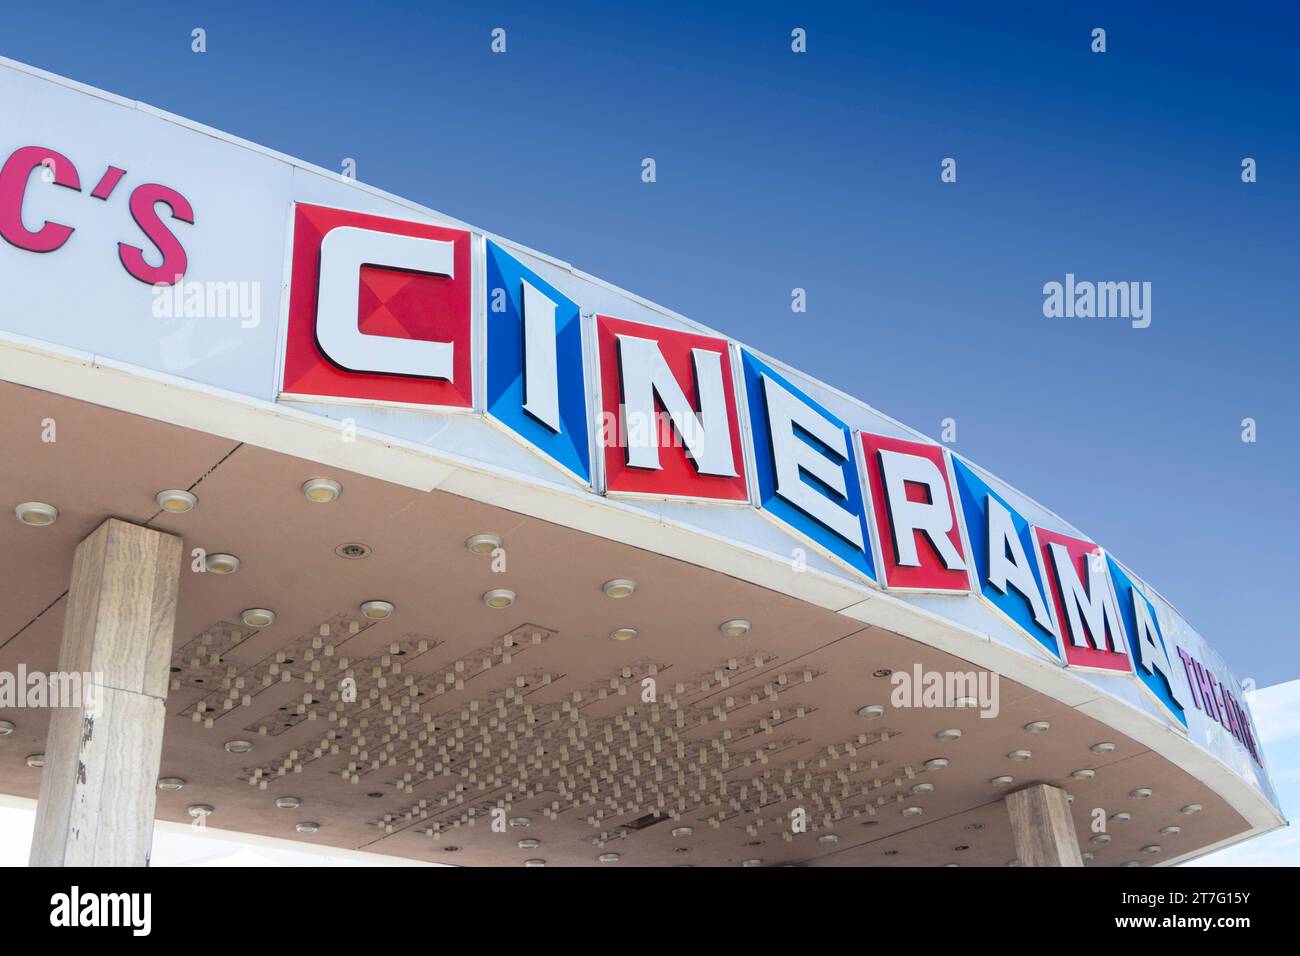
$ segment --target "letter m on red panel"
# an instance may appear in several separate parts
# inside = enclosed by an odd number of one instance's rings
[[[606,492],[645,497],[747,502],[748,494],[730,355],[727,340],[597,315],[602,411],[599,431],[604,451]]]
[[[1067,665],[1110,671],[1131,672],[1132,668],[1121,611],[1109,575],[1108,565],[1103,550],[1093,542],[1035,527],[1034,534]]]

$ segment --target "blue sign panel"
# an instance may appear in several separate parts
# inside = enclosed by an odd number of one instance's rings
[[[766,364],[744,350],[742,356],[760,507],[874,581],[875,571],[852,434],[849,427]]]
[[[1038,564],[1029,522],[956,456],[950,456],[958,488],[980,592],[984,597],[1052,656],[1059,659],[1058,645]]]
[[[590,482],[590,454],[587,419],[585,382],[579,306],[490,240],[486,243],[487,317],[487,411],[492,417],[584,482]]]
[[[1111,557],[1106,557],[1127,631],[1135,671],[1144,684],[1174,719],[1186,729],[1187,721],[1183,706],[1175,695],[1173,681],[1174,671],[1154,607],[1124,570]]]

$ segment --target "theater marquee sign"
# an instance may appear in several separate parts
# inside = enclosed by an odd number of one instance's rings
[[[258,443],[418,487],[438,487],[716,568],[938,646],[1036,687],[1120,728],[1238,794],[1234,802],[1258,827],[1276,805],[1243,689],[1214,651],[1159,593],[1104,546],[963,456],[767,355],[534,251],[343,178],[133,103],[1,62],[0,276],[11,293],[1,320],[5,377]]]

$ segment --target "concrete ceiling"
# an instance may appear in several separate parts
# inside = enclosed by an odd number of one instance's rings
[[[618,853],[618,865],[943,865],[1006,865],[1016,857],[997,776],[1058,784],[1072,794],[1075,825],[1092,865],[1149,864],[1213,845],[1249,829],[1243,818],[1193,776],[1103,724],[1009,680],[1000,681],[999,716],[985,720],[976,709],[892,707],[887,671],[971,671],[971,665],[917,642],[700,567],[437,491],[424,493],[219,438],[14,385],[0,383],[0,504],[48,500],[62,511],[57,524],[39,529],[0,519],[0,670],[55,670],[74,547],[110,514],[182,535],[186,549],[236,554],[242,567],[230,576],[182,570],[161,776],[184,778],[183,790],[158,793],[158,818],[185,822],[190,804],[211,804],[213,827],[445,863],[476,865],[597,865],[601,854]],[[45,747],[47,711],[0,709],[17,729],[0,740],[0,791],[35,798],[41,773],[24,762]],[[191,489],[200,505],[184,516],[159,513],[153,495],[166,488]],[[344,493],[331,504],[310,503],[299,490],[304,480],[324,474],[342,483]],[[485,531],[503,538],[505,568],[465,548],[466,538]],[[388,621],[364,619],[358,605],[376,598],[397,605]],[[275,624],[258,630],[239,623],[243,609],[274,609]],[[620,601],[604,596],[603,581],[635,579],[636,593]],[[492,610],[481,596],[494,587],[516,591],[513,607]],[[746,637],[727,638],[718,625],[736,617],[753,622]],[[1106,813],[1108,844],[1092,843],[1095,808]],[[358,686],[357,702],[340,700],[340,681],[351,672]],[[344,559],[335,550],[351,542],[371,549],[364,559]],[[808,833],[790,834],[790,811],[807,811]],[[612,629],[635,627],[635,639],[612,641]],[[876,720],[856,715],[872,703],[886,708]],[[298,809],[277,809],[283,795],[302,799]],[[1033,735],[1024,725],[1044,719],[1051,730]],[[227,752],[231,740],[251,742],[248,753]],[[949,760],[946,770],[924,769],[935,756]],[[313,835],[295,832],[307,820],[320,825]],[[1097,771],[1090,781],[1070,776],[1083,768]],[[510,824],[492,827],[498,806]],[[655,701],[642,699],[652,677]]]

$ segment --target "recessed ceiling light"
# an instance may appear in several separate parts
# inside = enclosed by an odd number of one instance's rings
[[[0,720],[0,737],[11,735],[15,729],[15,725],[11,722],[7,720]]]
[[[226,751],[233,754],[244,754],[249,752],[253,749],[253,745],[249,741],[237,739],[226,742],[224,746]]]
[[[937,739],[944,741],[950,741],[958,739],[963,735],[960,729],[953,728],[939,731],[935,735]]]
[[[917,795],[934,792],[936,786],[932,783],[917,783],[910,788],[910,792]]]
[[[442,847],[443,852],[452,853],[461,852],[461,847],[457,845],[447,845]]]
[[[155,497],[155,501],[159,508],[166,512],[178,514],[185,513],[193,510],[198,500],[195,495],[188,491],[177,489],[171,489],[158,492]]]
[[[964,829],[972,832],[984,829],[985,824],[978,822],[973,822],[965,825]]]
[[[1113,752],[1116,748],[1116,744],[1112,742],[1100,742],[1091,746],[1091,751],[1097,754],[1104,754]]]
[[[172,792],[182,790],[186,782],[183,778],[176,777],[164,777],[157,780],[157,790]]]
[[[508,821],[509,826],[513,828],[528,828],[531,824],[531,818],[523,816],[511,818]]]
[[[872,676],[876,678],[884,678],[889,676],[894,672],[888,668],[881,668],[874,671],[873,672]]]
[[[1072,778],[1080,780],[1090,780],[1096,777],[1096,771],[1092,769],[1077,769],[1070,774]]]
[[[47,526],[55,523],[59,515],[59,510],[52,505],[46,503],[33,501],[21,503],[15,507],[15,514],[18,521],[30,526]]]
[[[733,619],[724,622],[719,626],[719,630],[727,637],[739,637],[749,632],[751,625],[750,621],[742,619]]]
[[[215,812],[215,807],[207,804],[196,804],[187,807],[187,813],[194,818],[205,818]]]
[[[757,858],[751,858],[753,859],[748,859],[742,862],[741,866],[747,868],[758,867],[762,867],[762,860]]]
[[[1031,733],[1038,734],[1046,732],[1050,729],[1051,723],[1045,720],[1038,720],[1029,723],[1024,726],[1025,730]]]
[[[514,591],[502,588],[491,590],[485,593],[482,598],[485,604],[489,607],[495,609],[503,609],[508,608],[514,604],[516,600],[516,595]]]
[[[910,806],[902,809],[901,814],[905,817],[913,817],[922,815],[924,811],[922,807],[918,806]]]
[[[599,855],[598,860],[600,863],[607,864],[617,863],[620,858],[620,854],[616,853],[604,853]]]
[[[540,868],[545,867],[546,863],[545,859],[531,859],[524,861],[524,867],[533,868]]]
[[[43,768],[46,764],[46,754],[32,754],[27,757],[25,762],[28,767],[35,768]]]
[[[1153,792],[1150,788],[1137,788],[1129,792],[1129,796],[1136,799],[1145,799],[1151,797]]]
[[[961,709],[966,709],[978,707],[978,700],[973,697],[962,697],[955,700],[954,707]]]
[[[487,555],[501,547],[502,543],[500,536],[490,533],[480,533],[469,537],[465,543],[466,548],[472,553],[479,555]]]
[[[372,553],[372,549],[367,545],[357,542],[348,542],[339,545],[335,549],[335,553],[339,556],[351,560],[357,560],[366,558]]]
[[[621,627],[611,631],[609,636],[614,640],[621,642],[630,640],[634,638],[638,635],[637,629],[630,627]]]
[[[268,626],[274,622],[276,618],[275,612],[269,609],[263,608],[250,608],[245,610],[241,614],[241,620],[246,626],[260,628]]]
[[[390,602],[381,600],[371,600],[360,604],[360,612],[364,617],[374,620],[383,620],[389,618],[395,611],[395,605]]]
[[[317,833],[320,829],[320,823],[310,821],[297,823],[295,827],[296,832],[304,834],[312,834]]]
[[[1014,777],[1007,775],[1003,775],[992,778],[989,782],[996,787],[1001,787],[1008,786],[1014,783]]]
[[[1091,837],[1091,842],[1095,845],[1104,845],[1109,844],[1112,840],[1111,836],[1107,834],[1099,834]]]
[[[1190,815],[1198,813],[1202,810],[1202,805],[1198,803],[1192,803],[1182,807],[1180,812],[1186,815]]]
[[[686,826],[678,827],[671,830],[671,835],[674,837],[684,837],[691,836],[693,832],[693,828]]]
[[[1131,813],[1121,811],[1112,815],[1111,820],[1113,821],[1122,823],[1131,821]]]
[[[636,582],[630,579],[614,579],[605,582],[602,587],[603,591],[607,597],[615,599],[621,599],[630,596],[636,590]]]
[[[342,493],[341,485],[336,481],[328,478],[318,477],[305,481],[301,487],[301,491],[308,501],[315,503],[330,503],[337,499]]]
[[[1140,862],[1136,861],[1127,861],[1120,865],[1126,868],[1136,868],[1141,866]]]
[[[884,707],[881,705],[868,705],[860,708],[856,712],[859,717],[865,719],[876,719],[884,715]]]
[[[518,841],[517,844],[518,848],[522,850],[530,850],[537,849],[540,845],[540,840],[533,838],[526,838]]]
[[[949,762],[947,758],[938,757],[926,760],[923,764],[924,768],[928,770],[941,770],[949,767]]]
[[[1162,847],[1158,845],[1148,845],[1141,848],[1141,852],[1150,855],[1158,854],[1162,852]]]
[[[301,799],[295,796],[280,796],[274,801],[274,805],[280,809],[296,809],[300,807],[302,803]]]
[[[1181,827],[1174,825],[1170,825],[1161,828],[1159,832],[1163,835],[1176,835],[1181,833]]]
[[[823,834],[818,837],[818,842],[823,845],[833,845],[838,843],[839,839],[838,835],[831,833]]]
[[[1027,761],[1032,758],[1032,752],[1028,750],[1018,750],[1010,752],[1007,756],[1010,760],[1020,762]]]
[[[222,575],[236,572],[239,568],[241,563],[239,558],[231,554],[223,553],[209,553],[204,560],[204,566],[208,572]]]

